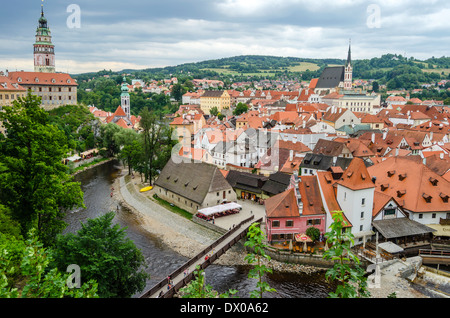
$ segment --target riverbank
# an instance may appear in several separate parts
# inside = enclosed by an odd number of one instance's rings
[[[115,180],[113,194],[118,202],[132,213],[140,218],[145,229],[159,237],[162,243],[177,253],[187,258],[191,258],[220,237],[220,234],[186,219],[167,210],[159,205],[152,199],[153,191],[142,193],[138,191],[145,186],[141,183],[139,178],[130,179],[126,181],[127,170],[123,170],[122,175]],[[370,288],[371,298],[386,298],[394,292],[398,298],[426,298],[428,297],[415,290],[407,280],[401,278],[396,275],[382,275],[381,280],[381,288]],[[326,271],[326,269],[298,264],[289,264],[278,262],[273,260],[266,264],[275,272],[300,273],[309,274]],[[248,265],[244,258],[246,254],[243,249],[241,252],[238,248],[233,248],[216,261],[215,264],[228,266],[243,265]]]
[[[142,222],[144,228],[151,233],[157,235],[163,244],[184,257],[191,258],[218,239],[221,234],[205,227],[188,220],[167,210],[152,199],[153,191],[142,193],[138,191],[145,186],[138,178],[132,179],[126,183],[125,178],[127,171],[123,170],[123,175],[116,179],[113,188],[113,195],[118,202],[124,207],[139,217]],[[287,264],[275,261],[266,264],[275,271],[280,272],[298,273],[300,272],[309,274],[312,273],[325,271],[325,269],[316,267],[297,264]],[[233,248],[216,261],[215,264],[227,266],[244,265],[249,265],[244,259],[246,255],[244,249]]]

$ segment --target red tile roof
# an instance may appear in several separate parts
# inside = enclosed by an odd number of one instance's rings
[[[21,86],[16,82],[9,79],[8,77],[4,76],[0,76],[0,91],[26,91],[26,88],[25,88]]]
[[[74,79],[68,74],[62,73],[52,73],[30,72],[10,72],[8,76],[13,82],[17,82],[21,85],[40,85],[63,86],[76,86],[78,85]]]
[[[288,218],[293,217],[300,217],[297,203],[297,199],[295,195],[295,189],[291,187],[291,189],[274,196],[270,198],[265,201],[266,214],[268,218],[277,218],[284,217]]]
[[[420,162],[400,157],[391,157],[380,163],[368,168],[369,173],[373,176],[377,178],[375,184],[377,191],[380,191],[395,198],[400,205],[405,209],[414,212],[446,212],[450,211],[450,204],[446,196],[450,196],[450,182],[437,174]],[[388,185],[388,187],[381,188],[381,185]]]
[[[344,172],[341,179],[336,183],[350,189],[355,190],[359,190],[371,188],[375,188],[375,184],[373,183],[370,175],[365,165],[363,160],[359,158],[353,158],[353,159],[348,167]]]

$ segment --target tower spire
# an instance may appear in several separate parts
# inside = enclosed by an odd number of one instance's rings
[[[349,41],[349,48],[347,61],[346,66],[351,65],[351,38]]]
[[[55,73],[55,62],[54,45],[52,44],[51,33],[50,29],[49,29],[47,20],[44,15],[44,0],[41,0],[41,16],[38,21],[38,27],[36,31],[36,41],[34,45],[34,66],[35,72],[44,72]]]

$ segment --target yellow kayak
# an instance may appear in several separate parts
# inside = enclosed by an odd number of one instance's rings
[[[140,192],[144,192],[154,189],[152,188],[154,187],[151,186],[147,187],[140,189]]]

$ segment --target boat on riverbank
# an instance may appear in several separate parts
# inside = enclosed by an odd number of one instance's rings
[[[145,187],[141,189],[140,190],[141,193],[149,191],[153,189],[153,186],[147,186],[149,187]]]

